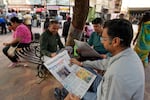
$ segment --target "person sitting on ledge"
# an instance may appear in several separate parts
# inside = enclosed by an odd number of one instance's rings
[[[31,38],[31,33],[27,26],[25,25],[21,22],[20,21],[18,18],[19,17],[13,17],[10,19],[10,23],[9,28],[11,28],[12,31],[13,29],[13,39],[9,42],[4,43],[2,44],[6,46],[3,48],[3,52],[13,63],[8,66],[9,67],[13,67],[17,66],[17,65],[19,62],[19,58],[16,54],[13,56],[8,55],[8,54],[7,52],[10,47],[11,46],[15,47],[15,46],[19,45],[18,46],[17,48],[21,48],[29,46],[30,42],[32,41]]]
[[[57,55],[57,51],[63,48],[64,48],[64,46],[62,42],[61,41],[60,37],[58,33],[59,25],[58,21],[53,20],[51,21],[50,22],[47,30],[43,33],[42,34],[40,38],[40,46],[41,54],[44,56],[53,57]]]

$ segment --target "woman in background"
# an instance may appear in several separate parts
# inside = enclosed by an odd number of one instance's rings
[[[142,61],[145,67],[148,65],[148,57],[150,50],[150,11],[146,11],[143,15],[143,16],[139,24],[139,27],[137,35],[133,42],[134,45],[136,41],[136,44],[134,48],[134,49]]]
[[[2,44],[6,47],[3,48],[3,52],[11,61],[12,63],[7,67],[16,67],[19,61],[18,61],[19,59],[17,55],[12,56],[8,55],[8,54],[7,52],[11,45],[12,46],[14,47],[18,45],[18,48],[20,48],[24,47],[29,46],[29,45],[31,41],[31,33],[28,27],[22,23],[20,21],[17,17],[12,17],[10,20],[11,25],[10,23],[9,28],[9,29],[13,31],[13,38],[12,40]]]

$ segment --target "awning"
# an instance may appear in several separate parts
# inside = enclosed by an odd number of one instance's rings
[[[142,7],[144,8],[140,7],[142,8],[136,7],[132,7],[131,9],[131,7],[127,9],[130,11],[141,11],[150,10],[150,7]]]
[[[36,8],[36,12],[40,12],[45,11],[47,10],[44,8]]]
[[[31,6],[29,5],[8,5],[8,8],[11,9],[18,10],[23,11],[21,10],[27,11],[25,10],[31,11]]]
[[[50,10],[59,10],[59,6],[49,6],[48,4],[47,9]]]

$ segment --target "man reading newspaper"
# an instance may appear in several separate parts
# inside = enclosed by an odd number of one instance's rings
[[[109,57],[105,59],[92,61],[88,61],[80,62],[75,59],[71,59],[71,62],[76,64],[80,66],[84,66],[92,68],[101,69],[106,71],[101,81],[97,82],[98,86],[96,85],[93,87],[96,88],[96,91],[87,91],[85,95],[84,95],[82,99],[85,100],[143,100],[144,98],[144,93],[145,77],[144,72],[143,65],[137,54],[130,47],[133,36],[133,32],[132,25],[128,20],[122,19],[114,19],[107,21],[104,25],[104,29],[102,34],[101,41],[105,48],[107,50],[111,53],[112,57]],[[82,98],[79,98],[76,94],[70,93],[69,93],[64,100],[79,100]]]

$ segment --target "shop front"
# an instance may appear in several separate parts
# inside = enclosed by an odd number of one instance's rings
[[[32,9],[31,10],[32,6],[30,5],[8,5],[8,9],[14,9],[16,11],[23,11],[21,12],[27,11],[31,11]]]

